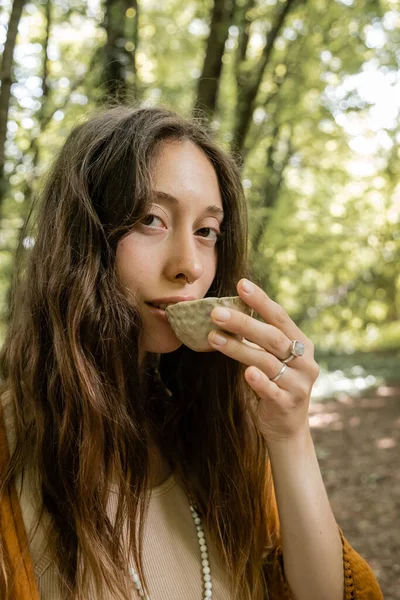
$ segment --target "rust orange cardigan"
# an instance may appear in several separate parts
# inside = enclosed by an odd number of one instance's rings
[[[40,596],[34,569],[28,546],[28,542],[16,488],[12,484],[0,502],[0,542],[12,565],[12,576],[14,583],[11,600],[40,600]],[[344,600],[383,600],[383,595],[379,585],[369,565],[352,547],[345,538],[340,528],[338,527],[342,541],[345,584]],[[268,590],[271,598],[278,600],[295,600],[292,596],[285,578],[282,548],[279,544],[274,552],[266,560],[266,570],[268,578]],[[2,408],[0,404],[0,477],[9,461],[9,452]],[[268,512],[268,523],[272,531],[276,532],[276,539],[279,539],[279,518],[275,495],[273,491],[273,500]]]

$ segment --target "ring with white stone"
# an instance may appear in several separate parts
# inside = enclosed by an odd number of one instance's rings
[[[290,356],[282,361],[283,363],[287,363],[291,361],[294,358],[302,356],[304,354],[305,348],[304,344],[294,339],[291,343]]]

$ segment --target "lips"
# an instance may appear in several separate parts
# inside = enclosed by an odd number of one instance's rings
[[[148,305],[161,310],[165,310],[165,307],[169,305],[170,304],[163,304],[159,305],[148,302],[145,303],[148,304]]]

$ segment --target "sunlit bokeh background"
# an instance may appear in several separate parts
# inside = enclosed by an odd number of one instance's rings
[[[11,89],[6,113],[4,93],[2,99],[5,132],[0,205],[0,283],[1,337],[5,331],[16,243],[43,174],[74,123],[115,93],[109,82],[112,77],[123,85],[128,97],[140,104],[164,104],[189,115],[195,105],[206,106],[213,131],[225,148],[235,151],[242,162],[242,178],[248,200],[251,238],[250,247],[255,280],[277,300],[315,343],[322,369],[314,394],[340,393],[344,385],[358,392],[388,377],[396,378],[400,355],[400,126],[400,9],[398,1],[328,0],[306,1],[244,0],[236,2],[232,13],[225,12],[219,25],[224,38],[219,60],[216,46],[209,46],[215,31],[212,18],[213,2],[167,0],[162,3],[151,0],[110,2],[114,12],[107,15],[105,3],[98,0],[43,0],[22,3],[10,69]],[[11,15],[19,2],[2,0],[0,19],[0,53],[4,52]],[[215,81],[216,94],[211,103],[198,82],[203,78]],[[213,54],[220,67],[210,78],[207,63]],[[34,242],[34,232],[23,240],[28,253]]]
[[[400,560],[399,548],[400,433],[400,0],[52,0],[0,0],[0,344],[7,328],[12,277],[15,272],[15,251],[20,237],[25,257],[35,245],[35,229],[22,229],[49,166],[73,126],[85,119],[92,109],[118,97],[137,106],[162,104],[189,116],[198,108],[221,144],[237,157],[248,204],[250,232],[249,249],[254,280],[275,300],[281,304],[314,344],[321,371],[313,389],[308,415],[318,460],[334,514],[351,544],[371,565],[387,600],[399,600]]]

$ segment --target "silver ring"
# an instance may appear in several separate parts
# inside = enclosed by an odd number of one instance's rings
[[[290,356],[282,361],[282,362],[288,364],[286,363],[290,362],[293,358],[302,356],[304,354],[305,348],[304,344],[294,339],[291,343]]]
[[[274,378],[270,379],[271,382],[273,382],[279,379],[284,373],[287,368],[288,368],[287,365],[288,364],[282,363],[282,366],[279,372]]]

